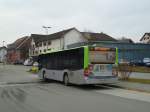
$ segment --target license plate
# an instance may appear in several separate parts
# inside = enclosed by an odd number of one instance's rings
[[[94,65],[94,67],[93,72],[94,76],[111,76],[112,74],[112,65],[110,64],[98,64]]]
[[[105,64],[107,65],[103,64],[96,64],[98,65],[94,65],[94,70],[92,71],[97,72],[105,72],[113,70],[112,69],[112,65],[109,65]]]

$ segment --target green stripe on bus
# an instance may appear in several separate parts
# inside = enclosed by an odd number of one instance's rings
[[[86,47],[87,46],[83,46],[79,47],[76,47],[68,49],[64,49],[60,50],[62,49],[56,50],[54,50],[43,53],[42,53],[38,55],[49,54],[59,52],[63,51],[74,50],[74,49]]]
[[[88,67],[89,61],[89,50],[88,46],[84,46],[84,69]]]

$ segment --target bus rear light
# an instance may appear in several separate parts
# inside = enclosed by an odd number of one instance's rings
[[[88,69],[91,71],[93,70],[93,65],[89,65]]]
[[[88,76],[92,73],[93,67],[93,65],[89,65],[88,68],[87,67],[84,71],[84,76]]]
[[[85,69],[84,72],[84,76],[89,76],[90,74],[90,70],[89,69]]]
[[[118,74],[117,70],[114,70],[113,68],[112,73],[113,76],[118,76]]]

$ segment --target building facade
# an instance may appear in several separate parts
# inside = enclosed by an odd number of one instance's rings
[[[150,33],[145,33],[141,39],[139,40],[143,43],[150,44]]]
[[[8,45],[7,52],[7,62],[11,64],[22,64],[25,60],[26,59],[30,56],[28,56],[28,51],[30,43],[30,37],[26,36],[27,37],[23,37],[18,39],[13,43]]]
[[[98,33],[82,32],[79,31],[75,28],[69,28],[71,29],[64,30],[53,34],[47,35],[42,35],[32,34],[31,37],[31,46],[29,50],[29,56],[34,57],[38,56],[38,55],[43,53],[56,51],[61,50],[68,49],[68,46],[73,44],[76,43],[84,42],[95,41],[117,41],[117,40],[103,33]]]
[[[5,62],[6,62],[7,49],[6,47],[0,47],[0,62],[4,63]]]

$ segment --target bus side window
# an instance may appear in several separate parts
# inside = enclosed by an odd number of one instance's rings
[[[42,68],[42,64],[40,62],[38,65],[39,70],[43,69]]]
[[[52,56],[51,54],[48,55],[47,64],[47,68],[50,69],[51,69],[51,65],[52,61],[51,63],[52,58],[51,60]]]
[[[63,60],[63,56],[61,51],[58,57],[58,68],[59,70],[63,70],[63,65],[64,67]]]

